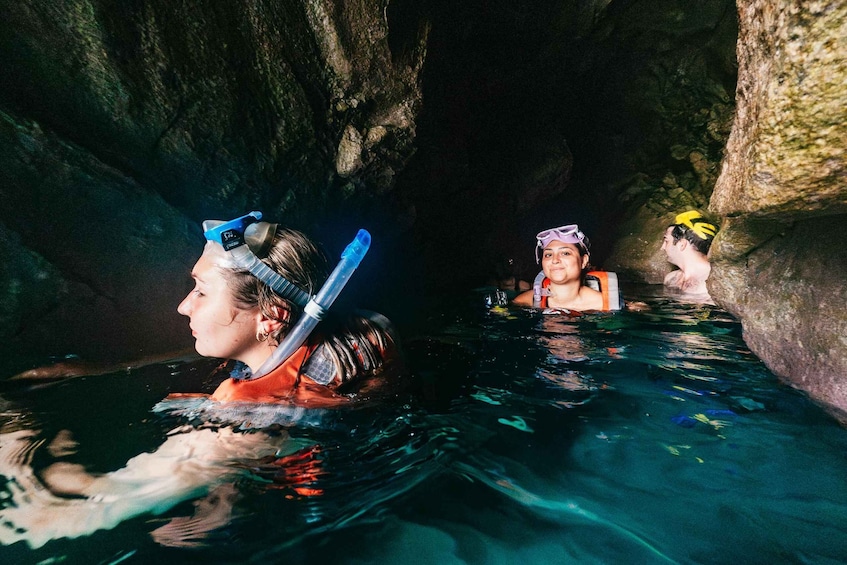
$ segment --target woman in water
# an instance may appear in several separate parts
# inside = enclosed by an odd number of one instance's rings
[[[298,404],[323,405],[347,401],[342,394],[373,383],[376,375],[384,370],[386,361],[397,361],[397,346],[387,319],[374,313],[352,315],[342,322],[323,321],[286,359],[270,359],[310,306],[309,297],[318,293],[319,285],[327,279],[326,261],[313,243],[303,233],[262,222],[249,215],[226,223],[206,221],[204,227],[208,242],[192,271],[195,287],[178,307],[178,312],[189,317],[196,351],[203,356],[229,359],[243,364],[239,375],[225,380],[210,397],[216,401],[270,402],[287,401]],[[244,241],[247,259],[254,262],[252,272],[231,248],[226,252],[223,245],[231,245],[226,227],[234,223]]]
[[[246,434],[215,422],[228,420],[220,414],[268,407],[282,414],[294,414],[285,421],[296,422],[303,412],[323,414],[326,410],[302,410],[341,405],[374,390],[390,366],[400,369],[398,348],[387,319],[377,314],[355,315],[333,322],[326,311],[368,247],[369,235],[362,249],[349,246],[338,266],[326,280],[326,262],[313,243],[301,233],[261,221],[258,212],[227,222],[203,222],[207,245],[192,271],[195,286],[177,310],[189,318],[196,351],[203,356],[228,359],[239,365],[204,402],[202,414],[210,416],[201,426],[178,426],[154,452],[138,454],[114,472],[92,474],[79,464],[58,461],[36,473],[32,466],[34,453],[45,441],[38,431],[14,426],[0,434],[0,474],[9,486],[0,509],[0,545],[23,541],[36,548],[55,538],[84,536],[145,513],[163,513],[180,502],[211,493],[206,502],[199,504],[196,518],[178,518],[150,533],[156,541],[169,545],[193,544],[212,529],[227,524],[234,499],[233,479],[249,469],[279,474],[305,492],[320,492],[314,488],[317,446],[306,447],[290,441],[284,428],[248,429]],[[66,433],[53,440],[51,451],[73,453],[73,442]],[[296,462],[295,469],[310,468],[310,472],[287,473],[289,459]]]
[[[540,264],[545,277],[543,288],[524,291],[513,300],[514,304],[524,306],[536,306],[565,309],[575,311],[605,310],[602,293],[589,287],[584,284],[586,270],[590,259],[588,239],[576,224],[544,230],[536,235],[536,259]],[[539,305],[536,295],[541,294]]]
[[[277,402],[334,404],[353,398],[348,394],[380,383],[378,376],[401,365],[397,338],[388,319],[376,313],[360,311],[341,320],[338,316],[326,316],[329,305],[310,300],[327,278],[327,261],[313,242],[300,232],[260,221],[261,213],[255,212],[228,222],[209,220],[203,223],[207,243],[191,274],[196,286],[177,307],[178,312],[190,318],[189,326],[195,341],[195,350],[202,356],[229,360],[224,366],[234,376],[222,382],[210,399],[221,402],[235,401],[264,403]],[[12,378],[18,380],[51,379],[84,375],[91,376],[186,357],[185,352],[155,356],[138,362],[113,365],[97,365],[89,362],[65,361],[27,371]],[[286,337],[295,329],[300,337],[296,344]]]

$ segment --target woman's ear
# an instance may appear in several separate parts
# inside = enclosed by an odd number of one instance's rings
[[[278,306],[271,306],[272,312],[273,312],[272,316],[267,316],[260,311],[260,317],[259,322],[264,332],[272,335],[280,329],[283,325],[287,326],[290,318],[290,313],[289,309]]]
[[[588,254],[582,256],[582,269],[584,270],[587,266],[589,262],[590,258]]]

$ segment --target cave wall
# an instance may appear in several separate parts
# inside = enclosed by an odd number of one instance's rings
[[[495,260],[520,255],[532,270],[532,234],[555,223],[580,222],[594,241],[595,258],[627,279],[658,283],[670,268],[658,247],[663,229],[682,208],[707,207],[724,221],[712,255],[715,269],[709,286],[718,302],[741,319],[747,342],[774,370],[833,406],[845,406],[844,252],[836,245],[845,214],[845,7],[836,2],[800,3],[658,0],[504,2],[326,1],[236,1],[189,5],[163,1],[29,0],[5,3],[0,29],[0,71],[6,79],[0,97],[0,359],[20,362],[61,351],[116,359],[190,343],[175,307],[187,289],[187,273],[202,244],[197,221],[258,208],[339,248],[362,221],[402,253],[384,254],[378,287],[405,301],[422,279],[445,291],[485,280]],[[376,280],[373,270],[354,284]]]
[[[594,193],[589,201],[592,209],[602,210],[593,240],[594,245],[605,243],[597,256],[598,264],[619,273],[624,280],[659,284],[672,268],[660,248],[662,235],[677,213],[693,208],[706,209],[718,175],[735,108],[737,12],[733,1],[691,3],[660,0],[611,4],[602,19],[581,41],[587,55],[584,65],[585,81],[578,107],[588,110],[581,123],[573,123],[588,143],[577,156],[582,164],[573,177],[581,179],[577,190]]]
[[[433,290],[444,293],[457,286],[480,285],[512,273],[531,280],[538,270],[533,253],[534,234],[548,227],[578,222],[592,240],[592,260],[622,272],[627,278],[660,280],[670,267],[658,252],[662,230],[680,207],[707,206],[718,172],[734,109],[736,12],[733,0],[707,0],[695,3],[676,0],[632,0],[569,2],[546,0],[531,2],[469,0],[459,3],[434,3],[450,7],[434,13],[423,83],[424,102],[419,122],[418,151],[397,186],[414,203],[417,220],[415,238]],[[630,213],[637,210],[658,223],[651,233],[637,221],[630,224]],[[621,239],[621,224],[632,225],[633,240]],[[626,248],[612,250],[617,240],[628,242]]]
[[[577,221],[590,232],[597,261],[611,248],[621,216],[635,208],[658,216],[682,202],[706,203],[731,117],[734,64],[735,10],[729,0],[708,0],[695,6],[676,0],[497,2],[292,2],[217,2],[190,6],[165,2],[61,0],[8,3],[0,29],[0,71],[12,79],[0,93],[0,199],[0,228],[10,245],[1,252],[9,267],[0,272],[2,342],[8,351],[64,352],[121,357],[138,348],[157,349],[186,341],[184,322],[171,310],[185,292],[186,274],[201,242],[197,221],[258,208],[338,249],[360,224],[375,230],[375,246],[354,286],[380,273],[382,298],[394,302],[482,283],[508,258],[532,271],[532,234],[549,225]]]
[[[760,0],[739,2],[740,27],[738,45],[739,70],[736,115],[721,172],[710,202],[710,210],[725,218],[712,249],[713,273],[709,280],[709,290],[718,303],[741,319],[747,345],[776,373],[836,410],[847,410],[847,281],[847,255],[843,234],[847,221],[847,6],[842,2],[770,2]]]
[[[403,12],[381,0],[276,2],[271,0],[186,3],[164,1],[26,0],[4,3],[0,34],[0,183],[0,358],[4,364],[58,352],[119,359],[189,343],[184,321],[174,310],[187,289],[189,270],[203,243],[197,222],[208,217],[225,218],[253,209],[315,234],[344,217],[351,223],[391,190],[395,177],[413,154],[420,95],[419,78],[429,28],[413,6]],[[320,240],[343,245],[355,231],[352,226]]]

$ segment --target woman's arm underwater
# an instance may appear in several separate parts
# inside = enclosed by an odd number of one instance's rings
[[[52,364],[36,367],[11,376],[8,380],[55,380],[81,376],[94,376],[133,369],[149,365],[171,361],[190,361],[202,358],[192,348],[149,355],[131,361],[113,362],[99,361],[88,361],[76,358],[67,358]]]

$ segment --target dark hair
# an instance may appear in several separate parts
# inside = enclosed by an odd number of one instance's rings
[[[388,330],[369,318],[354,314],[341,321],[331,316],[319,324],[314,332],[322,335],[330,357],[336,370],[335,386],[345,383],[363,375],[375,372],[383,364],[383,353],[387,350],[390,337]],[[327,277],[328,270],[325,256],[307,236],[299,231],[278,227],[267,256],[260,259],[273,270],[311,295],[315,294]],[[239,269],[224,269],[224,275],[232,291],[234,300],[240,307],[247,309],[258,306],[263,314],[282,323],[280,329],[268,338],[280,343],[302,314],[301,308],[273,291],[270,287],[247,271]],[[284,312],[280,320],[279,312]]]
[[[714,237],[715,236],[707,235],[706,239],[702,238],[692,230],[683,224],[673,224],[669,227],[672,227],[671,235],[673,239],[674,245],[681,239],[684,239],[694,246],[696,250],[705,255],[707,254],[709,250]]]

